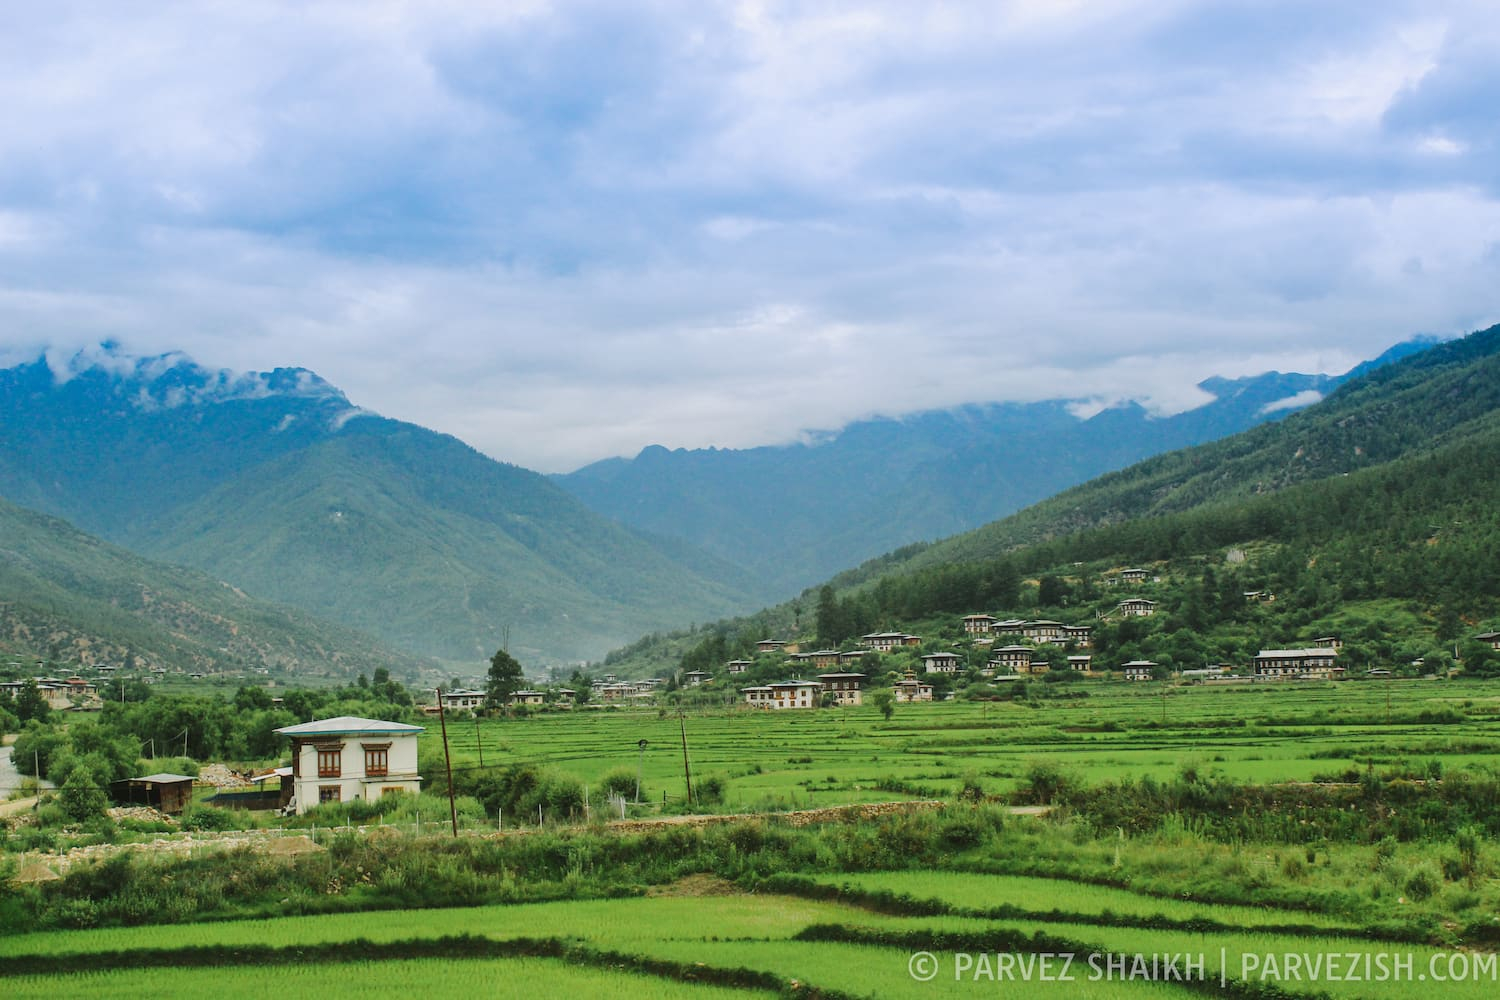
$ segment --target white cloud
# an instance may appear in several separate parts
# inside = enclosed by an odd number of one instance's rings
[[[182,349],[207,366],[246,370],[305,365],[344,389],[358,405],[451,432],[498,457],[550,471],[653,444],[739,446],[788,440],[862,416],[1000,399],[1135,398],[1164,413],[1196,404],[1198,379],[1263,370],[1341,370],[1418,330],[1458,333],[1494,321],[1497,282],[1493,41],[1483,4],[1398,4],[1012,3],[993,10],[962,5],[741,3],[415,4],[390,1],[133,8],[84,3],[0,12],[0,359],[116,339],[139,355]]]
[[[1309,389],[1281,399],[1265,404],[1258,412],[1262,415],[1289,410],[1304,408],[1322,400],[1323,394],[1316,390]]]

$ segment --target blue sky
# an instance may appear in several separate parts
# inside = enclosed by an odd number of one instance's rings
[[[1198,379],[1269,369],[1340,371],[1415,333],[1459,334],[1500,320],[1500,22],[1491,3],[1326,2],[702,3],[603,2],[63,3],[0,10],[0,362],[115,340],[140,355],[181,349],[208,366],[249,370],[300,364],[342,387],[357,405],[453,433],[496,457],[550,472],[647,446],[753,446],[866,417],[989,400],[1138,397],[1166,411],[1193,404]]]

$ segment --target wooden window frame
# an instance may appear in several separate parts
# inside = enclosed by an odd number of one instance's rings
[[[317,776],[321,779],[342,777],[342,758],[343,744],[314,745],[317,756]]]
[[[389,773],[389,751],[392,745],[388,742],[381,744],[361,744],[364,754],[365,777],[386,777]]]

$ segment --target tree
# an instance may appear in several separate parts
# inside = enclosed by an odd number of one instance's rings
[[[19,719],[23,722],[30,720],[46,721],[50,713],[50,706],[42,695],[34,679],[27,678],[16,696],[16,713]]]
[[[497,650],[491,660],[491,665],[488,672],[485,704],[487,708],[503,708],[508,704],[512,694],[524,685],[524,673],[520,664],[504,648]]]
[[[881,713],[885,720],[889,721],[892,717],[894,712],[894,695],[889,691],[876,691],[871,694],[871,702]]]
[[[75,822],[84,822],[103,813],[108,806],[108,798],[102,786],[102,777],[85,763],[73,768],[59,790],[59,801],[64,813]]]

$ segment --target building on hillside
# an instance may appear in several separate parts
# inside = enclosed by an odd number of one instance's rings
[[[1268,603],[1274,601],[1274,595],[1268,591],[1258,590],[1242,592],[1246,603]]]
[[[1146,582],[1150,576],[1149,571],[1143,568],[1129,568],[1121,571],[1119,577],[1121,582],[1125,584],[1141,584]]]
[[[1048,673],[1052,668],[1050,661],[1040,658],[1033,658],[1027,664],[1023,672],[1029,675],[1034,675],[1039,676]]]
[[[1134,660],[1122,664],[1121,671],[1125,681],[1148,681],[1152,679],[1157,665],[1154,661],[1144,660]]]
[[[1142,617],[1154,615],[1156,602],[1142,598],[1131,598],[1120,602],[1117,606],[1117,610],[1125,617],[1138,616]]]
[[[940,652],[921,656],[925,673],[957,674],[961,668],[961,662],[960,657],[953,653],[945,652]]]
[[[442,706],[444,710],[477,710],[483,707],[487,693],[481,690],[465,689],[454,690],[442,692]]]
[[[907,670],[903,679],[896,682],[891,686],[895,702],[931,702],[933,698],[933,686],[918,680],[914,671]]]
[[[1488,644],[1493,649],[1500,650],[1500,631],[1487,631],[1474,636],[1474,640],[1480,642]]]
[[[299,815],[321,803],[377,799],[390,792],[419,792],[421,780],[417,767],[417,738],[424,727],[355,717],[339,717],[276,729],[277,734],[288,737],[292,742],[293,792],[289,807]]]
[[[728,674],[733,675],[737,675],[745,673],[752,665],[752,661],[740,659],[736,659],[727,662],[726,667]]]
[[[840,655],[837,649],[822,649],[805,655],[806,661],[815,669],[826,669],[836,667],[840,664]]]
[[[1071,625],[1064,627],[1064,633],[1063,638],[1064,642],[1071,642],[1080,648],[1090,648],[1092,638],[1092,625]]]
[[[697,670],[685,672],[683,676],[684,685],[694,687],[699,686],[709,679],[711,675],[708,672]]]
[[[993,616],[986,614],[973,614],[965,616],[962,620],[965,633],[971,635],[987,635],[998,620]]]
[[[148,806],[166,814],[175,815],[183,813],[192,802],[194,778],[166,772],[143,777],[122,779],[110,783],[110,796],[116,804],[122,806]]]
[[[879,652],[887,652],[893,649],[905,646],[916,646],[921,644],[921,637],[899,632],[868,633],[860,639],[860,646]]]
[[[1027,621],[1022,627],[1022,637],[1035,643],[1062,643],[1065,639],[1065,626],[1059,622],[1044,620]]]
[[[1020,645],[1008,645],[992,649],[990,655],[989,664],[999,672],[1006,673],[1027,673],[1034,652],[1031,647]]]
[[[1337,651],[1342,648],[1343,643],[1337,636],[1325,636],[1314,639],[1312,645],[1316,648],[1329,649]]]
[[[842,672],[820,674],[818,678],[824,694],[832,694],[838,705],[862,705],[862,685],[866,678],[863,674]]]
[[[763,639],[757,642],[756,647],[757,651],[763,653],[772,653],[780,651],[787,645],[787,641],[775,639]]]
[[[1069,669],[1078,672],[1088,672],[1091,668],[1091,655],[1087,654],[1082,654],[1078,655],[1070,655],[1066,658]]]
[[[746,703],[753,707],[770,710],[817,708],[817,696],[823,685],[816,681],[793,680],[742,688]]]
[[[1254,659],[1254,676],[1258,679],[1340,679],[1346,670],[1337,664],[1337,651],[1329,648],[1312,647],[1301,649],[1281,649],[1261,650]]]
[[[871,650],[858,649],[839,652],[838,665],[842,666],[852,664],[858,664]]]
[[[1021,635],[1026,624],[1025,621],[1017,619],[1009,619],[995,622],[992,626],[991,631],[993,634],[1004,635]]]

